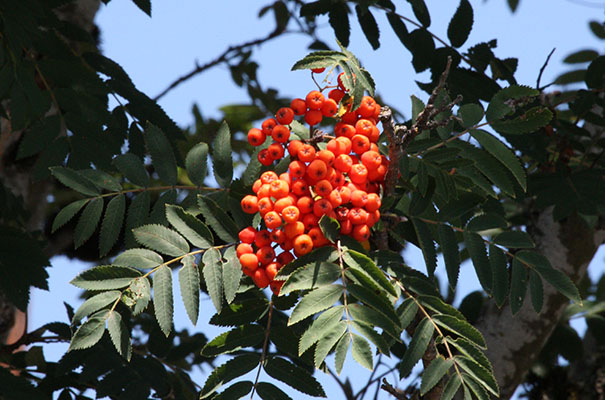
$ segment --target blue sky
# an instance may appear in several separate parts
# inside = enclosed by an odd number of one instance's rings
[[[228,46],[264,36],[273,26],[273,17],[269,13],[262,19],[257,18],[258,11],[266,2],[234,0],[208,2],[199,0],[153,1],[153,19],[140,12],[131,1],[114,1],[101,8],[96,20],[101,30],[103,53],[123,66],[139,89],[153,97],[159,93],[176,78],[190,71],[197,61],[201,64],[213,59]],[[475,23],[467,45],[496,38],[498,42],[496,53],[500,58],[519,57],[518,82],[534,86],[540,68],[551,49],[557,48],[541,81],[546,84],[567,69],[561,62],[570,52],[584,48],[592,48],[603,52],[603,45],[589,31],[587,22],[592,19],[603,20],[603,9],[585,6],[568,0],[522,0],[515,15],[510,12],[504,0],[471,1],[475,14]],[[426,100],[426,94],[419,89],[414,81],[428,81],[427,75],[415,73],[411,65],[411,56],[395,36],[382,13],[374,13],[382,29],[380,49],[374,52],[358,28],[354,15],[352,21],[351,49],[375,78],[378,91],[385,101],[409,115],[411,94]],[[186,126],[192,122],[191,106],[198,103],[204,115],[217,117],[219,106],[247,101],[246,92],[232,83],[229,71],[225,66],[217,66],[183,84],[164,97],[160,103],[179,125]],[[258,73],[263,86],[278,88],[284,97],[301,97],[314,87],[307,72],[290,72],[292,64],[307,54],[308,39],[297,34],[291,34],[268,43],[256,51],[254,58],[260,65]],[[50,285],[52,294],[36,290],[32,298],[36,309],[31,311],[30,326],[37,327],[46,322],[66,319],[62,302],[66,301],[77,308],[79,291],[67,282],[88,265],[57,256],[53,261]],[[441,1],[428,3],[431,12],[433,33],[445,39],[447,25],[457,6],[458,1]],[[192,327],[176,293],[176,327],[181,328],[207,330],[210,338],[222,331],[213,327],[207,328],[205,322],[214,311],[211,302],[204,299],[201,306],[202,314],[197,327]],[[368,371],[354,364],[349,355],[344,373],[349,373],[355,388],[367,380]],[[461,271],[461,293],[467,293],[478,286],[472,267],[466,264]],[[424,270],[424,263],[417,249],[410,249],[405,258],[411,266]],[[591,266],[593,276],[600,276],[604,270],[605,251],[601,250]],[[340,397],[340,389],[322,373],[315,374],[324,383],[329,394]],[[325,20],[318,33],[328,43],[333,43],[333,32]],[[44,351],[56,359],[67,346],[54,345]],[[413,19],[411,10],[406,2],[397,2],[399,12]],[[395,384],[393,376],[388,379]]]

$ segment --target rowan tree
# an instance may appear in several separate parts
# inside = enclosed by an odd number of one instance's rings
[[[100,0],[0,0],[0,95],[2,102],[0,145],[0,328],[0,395],[5,399],[169,398],[176,399],[297,398],[301,396],[341,398],[509,398],[521,383],[531,398],[602,398],[605,391],[605,280],[591,281],[586,269],[605,237],[604,93],[605,56],[584,48],[565,58],[572,69],[552,82],[541,81],[547,58],[535,83],[516,81],[517,58],[501,58],[494,40],[468,44],[474,18],[471,2],[461,0],[447,27],[447,38],[434,35],[429,9],[423,0],[397,5],[390,1],[279,0],[262,7],[259,15],[273,14],[274,24],[261,39],[246,38],[177,80],[154,99],[136,88],[126,71],[99,51],[94,20]],[[351,24],[358,24],[372,48],[380,47],[380,31],[392,30],[410,54],[414,70],[430,78],[417,84],[427,96],[412,99],[412,112],[407,118],[381,95],[363,61],[348,50]],[[180,128],[156,101],[186,80],[219,65],[228,66],[235,84],[246,89],[250,103],[223,107],[223,119],[207,119],[195,108],[196,126]],[[96,263],[71,280],[83,293],[82,304],[66,305],[65,319],[21,332],[31,287],[46,289],[51,257],[62,254]],[[309,75],[309,91],[290,100],[259,82],[256,48],[287,33],[296,29],[304,52],[292,61],[292,70]],[[453,306],[458,281],[469,273],[477,276],[482,288]],[[346,358],[368,369],[367,384],[357,391],[346,378]],[[44,343],[70,342],[69,351],[58,361],[44,360]],[[183,301],[192,327],[173,330],[174,301]],[[425,272],[405,262],[402,253],[408,245],[422,250]],[[218,337],[208,337],[194,326],[200,317],[225,330]],[[326,373],[338,383],[343,393],[326,393],[315,376]],[[333,41],[320,41],[315,31],[326,21],[333,29]],[[211,299],[214,314],[200,313],[201,297]],[[589,25],[596,37],[605,38],[604,26],[593,20]],[[588,328],[581,334],[569,325],[576,318],[584,319]],[[142,12],[152,15],[150,0],[133,0]],[[192,370],[200,367],[209,372],[202,382],[192,378]],[[379,26],[374,16],[385,15],[389,25]],[[437,268],[437,256],[443,256],[445,269]],[[459,269],[469,259],[474,271]],[[513,12],[519,1],[507,1]],[[172,294],[178,284],[182,299]]]

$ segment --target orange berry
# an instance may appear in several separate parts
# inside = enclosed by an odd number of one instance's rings
[[[271,196],[277,199],[279,199],[287,196],[290,190],[290,188],[287,182],[277,179],[279,180],[273,181],[270,185],[270,192]]]
[[[371,97],[369,96],[364,96],[358,109],[359,114],[364,118],[368,118],[373,116],[375,111],[375,108],[377,105],[376,101]]]
[[[270,184],[266,183],[268,184],[262,184],[257,193],[257,198],[258,196],[259,200],[263,198],[271,196],[270,195]]]
[[[340,230],[341,234],[347,235],[351,233],[353,228],[353,225],[350,220],[347,219],[340,222],[341,224]]]
[[[313,242],[310,236],[305,234],[297,236],[294,240],[294,251],[297,256],[301,256],[306,254],[312,251],[313,247]]]
[[[328,200],[329,200],[333,208],[336,208],[340,206],[343,202],[339,192],[337,189],[333,189],[328,196]]]
[[[341,154],[335,158],[334,167],[338,170],[344,173],[345,173],[349,172],[353,164],[352,160],[350,156],[345,154]]]
[[[348,214],[348,220],[354,225],[364,224],[367,222],[368,218],[368,212],[361,208],[355,207],[350,210]]]
[[[289,172],[292,177],[297,178],[302,178],[305,174],[306,170],[306,166],[304,162],[296,160],[292,161],[289,165]]]
[[[255,284],[260,288],[265,288],[270,285],[269,284],[270,282],[264,269],[260,268],[259,268],[254,271],[252,278]]]
[[[381,200],[379,195],[375,193],[369,193],[367,196],[367,201],[365,205],[365,209],[370,213],[372,213],[377,210],[381,207]]]
[[[369,136],[370,141],[373,143],[374,143],[378,142],[380,135],[380,130],[374,125],[372,129],[372,131]]]
[[[305,100],[304,100],[300,98],[296,98],[291,101],[290,108],[293,110],[295,115],[304,115],[307,110],[307,106]]]
[[[299,150],[298,151],[297,156],[300,161],[305,162],[311,162],[315,157],[316,151],[314,147],[308,144],[303,144]]]
[[[308,196],[302,196],[297,200],[296,205],[299,210],[301,214],[307,214],[312,212],[313,210],[313,200]]]
[[[373,182],[380,182],[384,180],[387,171],[387,167],[383,164],[384,165],[381,165],[377,168],[373,170],[369,170],[368,173],[368,179]]]
[[[238,236],[241,242],[250,244],[254,243],[254,242],[257,232],[252,226],[250,226],[241,230],[238,234]]]
[[[263,184],[268,184],[274,181],[279,179],[278,174],[273,171],[266,171],[261,174],[260,179]]]
[[[355,128],[356,134],[364,135],[364,136],[368,137],[371,135],[373,127],[375,126],[372,122],[366,119],[360,119],[355,123]]]
[[[314,187],[314,190],[316,194],[323,197],[328,197],[333,188],[332,187],[332,186],[328,180],[322,179],[324,180],[320,180]]]
[[[263,218],[266,225],[268,229],[274,229],[279,227],[282,223],[282,219],[279,214],[275,211],[270,211],[265,214]]]
[[[258,199],[256,196],[252,195],[246,195],[241,201],[241,207],[244,212],[250,214],[255,214],[258,210]]]
[[[285,234],[282,229],[276,229],[271,232],[270,231],[271,241],[278,244],[282,244],[285,240],[286,239]]]
[[[343,173],[339,171],[335,171],[330,177],[329,180],[333,187],[336,187],[344,185],[345,181],[345,177]]]
[[[307,182],[303,179],[298,179],[292,183],[291,189],[294,194],[298,196],[304,196],[310,193],[309,190]]]
[[[256,255],[260,264],[262,265],[266,265],[273,261],[275,257],[275,253],[273,249],[273,248],[269,245],[261,247],[257,250]]]
[[[298,151],[304,144],[302,141],[298,140],[293,140],[288,143],[288,153],[289,153],[291,157],[297,157],[298,155]]]
[[[287,251],[285,251],[281,253],[276,257],[277,262],[281,264],[282,266],[285,265],[294,260],[294,256],[289,252]]]
[[[299,209],[295,206],[291,205],[283,209],[282,214],[283,219],[286,223],[290,223],[298,221],[300,214],[300,213]]]
[[[238,257],[238,258],[242,256],[240,255],[247,254],[252,254],[254,253],[253,248],[251,245],[252,244],[244,243],[240,243],[236,248],[236,253]]]
[[[369,150],[370,146],[370,141],[368,137],[360,134],[355,134],[351,140],[352,144],[352,150],[357,154],[361,154]]]
[[[359,119],[358,116],[359,115],[355,112],[345,112],[341,117],[341,121],[348,124],[355,125],[357,120]]]
[[[285,172],[281,174],[280,173],[279,178],[280,180],[284,181],[289,184],[290,186],[292,181],[289,173],[287,172]]]
[[[345,204],[349,202],[351,198],[352,192],[352,191],[349,187],[343,186],[342,186],[337,189],[338,190],[342,200],[342,204]]]
[[[254,183],[252,187],[252,189],[254,193],[258,193],[259,190],[262,185],[262,181],[259,179],[257,179]]]
[[[268,212],[273,211],[273,203],[270,197],[262,197],[258,202],[258,210],[260,214],[264,217]]]
[[[332,117],[336,115],[338,111],[338,105],[336,101],[332,99],[328,98],[324,102],[321,108],[321,114],[326,117]]]
[[[279,143],[275,142],[270,145],[269,145],[267,150],[268,150],[270,157],[274,160],[278,160],[284,157],[284,149],[282,145]]]
[[[280,264],[276,262],[272,262],[265,267],[265,271],[267,276],[270,281],[273,281],[278,272],[281,267],[281,265]]]
[[[321,67],[323,68],[314,68],[310,70],[314,73],[320,74],[318,73],[323,73],[325,71],[325,67]]]
[[[374,210],[376,211],[370,212],[368,214],[368,218],[367,225],[370,227],[374,226],[379,220],[380,218],[380,211],[378,210]]]
[[[282,213],[285,208],[294,204],[294,200],[289,197],[282,197],[284,198],[277,199],[274,204],[273,207],[273,211],[275,211],[280,214],[282,214]]]
[[[352,235],[354,239],[360,242],[368,240],[370,236],[370,229],[368,225],[362,224],[360,225],[356,225],[354,226],[352,231]]]
[[[265,229],[259,231],[257,231],[255,237],[254,244],[259,248],[266,246],[271,244],[272,241],[270,232]]]
[[[290,131],[288,127],[284,125],[276,125],[273,129],[271,135],[272,137],[276,142],[283,143],[287,142],[290,136]]]
[[[320,228],[318,227],[314,227],[309,230],[308,234],[311,239],[313,243],[313,247],[316,248],[321,247],[329,243],[327,239],[323,234]]]
[[[349,177],[353,183],[362,183],[367,182],[368,171],[366,167],[362,164],[354,164],[349,172]]]
[[[346,137],[339,137],[335,139],[335,140],[340,143],[342,147],[342,151],[341,154],[348,154],[350,153],[352,148],[352,144],[351,139],[350,139]]]
[[[268,166],[272,164],[273,160],[270,155],[268,149],[262,149],[258,154],[257,158],[260,163],[265,166]]]
[[[381,165],[382,165],[382,160],[380,154],[374,151],[370,150],[368,150],[361,155],[361,160],[362,164],[366,166],[368,170],[368,171],[376,169]]]
[[[324,95],[320,92],[316,90],[313,90],[307,94],[305,101],[307,106],[310,110],[320,110],[325,100],[325,99]]]
[[[264,121],[261,125],[262,129],[262,131],[266,136],[270,136],[272,135],[272,131],[277,124],[278,124],[276,120],[273,118],[269,118]]]
[[[263,131],[257,128],[253,128],[248,131],[248,133],[247,138],[249,143],[253,146],[258,146],[264,143],[266,139],[266,135],[263,132]]]
[[[313,227],[318,226],[319,218],[320,217],[318,217],[312,213],[308,213],[303,216],[302,221],[304,225],[305,231],[307,231]]]
[[[305,115],[304,119],[306,123],[312,126],[320,124],[323,118],[323,113],[319,110],[309,110]]]
[[[279,123],[283,125],[287,125],[291,123],[293,120],[295,114],[293,109],[289,107],[282,107],[277,111],[276,115],[276,119]]]
[[[335,125],[334,131],[336,136],[338,137],[342,136],[350,138],[352,138],[356,131],[355,127],[353,125],[347,124],[343,122],[340,122]]]
[[[368,200],[368,194],[364,191],[360,190],[356,190],[351,193],[351,203],[352,203],[354,207],[364,207],[366,204]]]
[[[325,162],[319,159],[315,159],[308,165],[307,170],[307,176],[311,177],[311,178],[316,180],[320,180],[326,177],[327,173],[327,166]]]
[[[293,243],[292,239],[288,238],[287,237],[283,244],[280,244],[280,246],[284,251],[288,251],[292,249],[293,249]]]
[[[345,95],[345,92],[339,89],[333,89],[328,93],[328,97],[336,101],[338,104]]]
[[[315,216],[320,217],[329,214],[333,209],[332,205],[329,200],[322,198],[314,203],[313,208],[313,212]]]
[[[280,281],[272,280],[269,285],[272,292],[273,292],[275,296],[279,296],[280,291],[283,286],[285,282],[286,281]]]
[[[258,269],[259,264],[258,259],[256,255],[252,253],[245,253],[247,254],[243,254],[239,257],[238,258],[242,267],[242,270],[248,275],[257,269]]]
[[[320,150],[320,151],[316,153],[316,158],[321,160],[325,163],[327,167],[331,167],[334,163],[335,157],[334,153],[329,150]]]
[[[292,239],[297,236],[303,233],[304,233],[305,227],[302,221],[297,221],[295,222],[285,224],[284,229],[285,234],[287,238]]]

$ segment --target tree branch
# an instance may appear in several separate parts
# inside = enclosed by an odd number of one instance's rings
[[[286,31],[282,28],[278,28],[265,37],[260,38],[243,43],[239,45],[229,47],[220,55],[216,58],[202,65],[198,65],[191,71],[175,80],[165,89],[152,99],[157,102],[161,98],[173,89],[197,75],[217,65],[230,60],[241,54],[241,51],[247,48],[262,44],[275,38],[281,35]]]

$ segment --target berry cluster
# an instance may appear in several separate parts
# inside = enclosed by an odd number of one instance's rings
[[[244,273],[252,278],[257,286],[263,288],[269,286],[277,294],[284,282],[273,280],[280,268],[295,258],[308,253],[313,249],[330,244],[317,224],[324,214],[339,221],[341,234],[348,235],[361,242],[369,240],[370,229],[380,218],[381,199],[379,194],[388,166],[388,159],[379,153],[377,143],[380,133],[376,125],[380,107],[372,97],[365,96],[358,109],[345,111],[339,118],[334,128],[334,136],[317,136],[310,141],[290,140],[289,126],[296,116],[304,116],[304,120],[312,127],[320,123],[324,117],[334,117],[338,114],[339,104],[346,94],[339,79],[339,87],[330,91],[327,98],[318,90],[310,91],[305,99],[294,99],[289,107],[280,108],[274,118],[269,118],[262,123],[261,129],[253,128],[248,132],[248,142],[254,146],[260,146],[270,136],[274,142],[258,153],[258,159],[265,167],[283,158],[287,150],[291,160],[288,171],[279,175],[271,170],[264,172],[253,186],[254,195],[246,195],[241,202],[242,211],[252,214],[259,212],[266,228],[258,230],[251,226],[242,230],[239,235],[241,241],[236,250]],[[318,138],[328,140],[325,146],[318,146]],[[283,250],[278,256],[275,251],[278,245]]]

